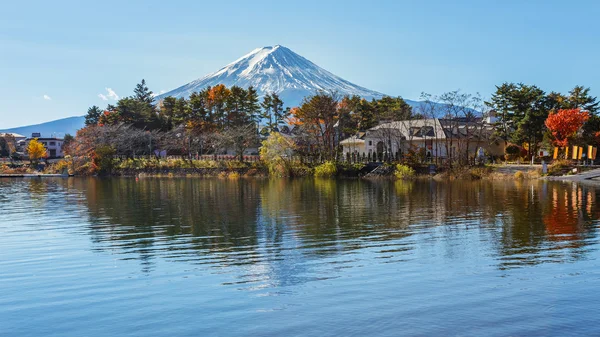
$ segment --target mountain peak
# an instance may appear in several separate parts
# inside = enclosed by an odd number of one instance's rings
[[[209,86],[223,84],[229,87],[235,85],[245,88],[253,86],[261,97],[269,93],[278,93],[287,106],[297,106],[303,98],[321,91],[337,92],[343,95],[357,95],[368,99],[382,97],[382,94],[359,86],[349,82],[327,71],[282,45],[274,45],[255,49],[247,54],[217,71],[157,97],[158,100],[168,96],[181,97],[188,97],[192,92],[199,91]]]

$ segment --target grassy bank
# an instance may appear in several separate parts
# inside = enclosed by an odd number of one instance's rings
[[[538,179],[542,177],[541,168],[513,165],[492,165],[468,167],[436,168],[436,174],[430,174],[428,165],[409,165],[385,163],[372,173],[376,166],[372,165],[328,162],[320,164],[310,164],[297,161],[269,163],[261,161],[227,161],[143,158],[129,159],[84,159],[80,158],[74,159],[68,157],[57,162],[33,166],[28,163],[0,163],[0,174],[61,174],[67,171],[72,175],[81,176],[103,175],[110,176],[201,177],[237,178],[242,177],[306,177],[313,176],[323,178],[348,177],[362,177],[392,179],[479,180],[483,179],[496,180],[511,180]],[[570,161],[557,161],[548,167],[548,176],[558,176],[572,174],[573,166]]]

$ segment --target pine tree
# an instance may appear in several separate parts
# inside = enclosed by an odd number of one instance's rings
[[[267,125],[266,128],[269,133],[272,129],[273,121],[273,117],[271,109],[272,109],[272,98],[271,94],[267,93],[264,97],[261,106],[263,110],[261,116],[260,114],[261,119],[266,120]]]
[[[271,109],[273,117],[273,123],[269,127],[271,131],[279,131],[279,126],[283,124],[286,118],[290,111],[283,108],[283,102],[276,93],[271,93]],[[288,111],[288,113],[285,112]]]
[[[599,108],[600,102],[598,102],[596,97],[593,97],[589,95],[590,88],[586,88],[582,86],[575,86],[569,93],[567,100],[569,108],[575,109],[579,108],[580,109],[588,111],[592,114],[595,114]]]
[[[85,125],[88,126],[93,125],[97,125],[100,117],[101,116],[103,112],[99,107],[94,105],[87,110],[87,113],[85,117]]]
[[[244,110],[247,116],[250,116],[251,120],[258,124],[260,121],[260,112],[261,106],[259,102],[258,94],[255,88],[251,86],[247,89],[246,98],[244,106]]]
[[[154,99],[153,92],[149,90],[144,79],[143,80],[142,78],[141,83],[137,84],[135,89],[134,90],[134,97],[137,101],[149,104],[152,104]]]

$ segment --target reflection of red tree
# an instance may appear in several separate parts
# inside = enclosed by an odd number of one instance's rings
[[[577,189],[574,189],[569,192],[559,193],[559,190],[555,188],[552,192],[552,209],[544,217],[544,222],[547,232],[552,240],[577,240],[580,233],[578,211],[578,193]]]

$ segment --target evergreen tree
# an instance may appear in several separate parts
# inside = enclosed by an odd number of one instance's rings
[[[379,100],[375,101],[375,107],[378,121],[387,120],[397,121],[404,120],[408,120],[412,118],[412,107],[409,105],[400,97],[392,98],[394,97],[384,96]]]
[[[194,92],[190,95],[189,100],[190,109],[189,113],[190,113],[189,119],[195,121],[202,120],[206,120],[208,112],[206,108],[207,98],[207,91],[203,91],[199,93],[198,92]]]
[[[537,151],[538,143],[542,141],[544,133],[546,129],[544,122],[548,116],[550,110],[547,97],[544,91],[534,85],[526,85],[522,83],[517,84],[511,83],[505,83],[497,88],[490,101],[485,103],[491,108],[495,110],[499,121],[497,124],[497,131],[499,136],[506,141],[509,140],[517,144],[528,144],[528,154],[531,156]]]
[[[244,110],[247,116],[250,116],[251,120],[255,122],[257,126],[260,121],[260,112],[261,107],[256,89],[251,86],[247,90],[246,99],[244,105]]]
[[[247,96],[246,90],[238,86],[234,86],[230,89],[231,93],[227,98],[226,105],[227,103],[227,124],[236,126],[245,125],[251,120],[246,114],[245,108],[245,103]]]
[[[273,118],[273,123],[269,127],[271,131],[279,131],[279,126],[283,125],[288,114],[289,114],[289,110],[283,108],[283,102],[280,98],[276,93],[271,93],[271,110]]]
[[[160,105],[160,110],[159,114],[162,120],[164,125],[164,129],[169,130],[173,128],[174,124],[173,120],[176,113],[175,112],[177,101],[175,97],[170,96],[163,99]]]
[[[266,120],[266,124],[267,124],[265,129],[269,132],[272,130],[273,121],[272,110],[271,112],[272,106],[272,98],[271,94],[267,93],[263,98],[263,102],[261,104],[262,109],[261,119]]]
[[[88,126],[93,125],[97,125],[100,117],[101,116],[103,112],[99,107],[94,105],[87,110],[87,113],[85,117],[85,125]]]
[[[134,90],[134,97],[137,101],[149,104],[152,104],[154,100],[153,92],[149,90],[144,79],[143,80],[142,78],[141,83],[137,84]]]
[[[596,114],[599,108],[600,102],[598,102],[596,97],[593,97],[589,95],[590,88],[586,88],[582,86],[575,86],[569,93],[567,100],[568,108],[572,109],[577,108],[588,111],[592,114]]]

